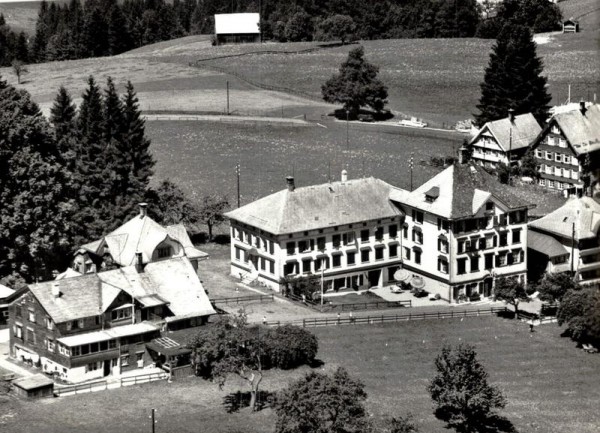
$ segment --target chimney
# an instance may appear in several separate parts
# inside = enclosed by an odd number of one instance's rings
[[[60,289],[60,285],[58,282],[52,284],[52,294],[54,298],[59,298],[61,295]]]
[[[290,176],[289,176],[286,178],[288,191],[294,192],[293,191],[295,190],[295,186],[294,177]]]
[[[140,215],[141,218],[144,218],[147,214],[147,203],[139,203]]]
[[[511,123],[514,123],[515,117],[515,110],[511,108],[508,111],[508,116]]]
[[[464,145],[459,148],[458,153],[458,163],[462,165],[462,164],[466,164],[469,160],[469,151]]]
[[[585,101],[581,100],[583,101],[580,101],[580,110],[583,116],[584,114],[584,117],[587,110]]]
[[[138,273],[142,273],[144,269],[143,264],[143,260],[142,253],[140,252],[136,252],[136,269]]]
[[[347,182],[348,180],[348,174],[347,170],[343,169],[341,173],[341,182]]]

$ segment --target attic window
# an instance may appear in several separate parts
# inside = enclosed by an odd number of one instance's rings
[[[433,187],[425,193],[425,198],[427,203],[433,203],[439,196],[439,187],[435,186],[436,187]]]

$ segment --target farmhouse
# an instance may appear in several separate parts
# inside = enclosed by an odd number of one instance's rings
[[[512,193],[507,186],[499,183],[496,178],[472,162],[452,165],[413,191],[393,190],[390,197],[406,215],[405,222],[402,228],[402,256],[404,268],[422,276],[430,293],[438,293],[444,299],[455,302],[465,299],[476,299],[492,296],[495,279],[502,276],[514,276],[526,283],[527,257],[526,253],[528,205]]]
[[[214,16],[215,22],[215,39],[217,45],[229,43],[247,43],[260,42],[260,15],[257,13],[236,13],[234,14],[217,14]]]
[[[578,21],[571,18],[562,22],[562,32],[565,33],[578,33],[579,31],[579,23]]]
[[[152,353],[145,345],[161,335],[161,331],[174,330],[202,325],[215,312],[198,277],[198,261],[208,255],[193,248],[183,226],[162,227],[146,215],[146,206],[142,204],[140,214],[98,241],[85,245],[77,252],[74,262],[75,269],[60,275],[54,280],[30,285],[10,304],[10,354],[21,361],[26,361],[67,382],[78,382],[120,374],[125,371],[156,364]]]
[[[544,272],[573,272],[577,280],[582,284],[600,286],[600,246],[598,239],[600,224],[600,204],[591,197],[571,198],[563,207],[542,218],[529,223],[530,235],[528,242],[528,248],[530,252],[530,275],[537,278]]]
[[[541,128],[531,113],[514,116],[511,114],[506,118],[486,123],[477,133],[469,143],[473,150],[472,155],[472,160],[482,166],[494,169],[501,163],[508,165],[510,155],[511,164],[518,160],[525,152],[530,145],[541,131]]]
[[[348,179],[344,170],[340,181],[318,185],[296,188],[293,177],[287,177],[287,189],[272,194],[226,214],[231,224],[231,274],[248,283],[256,281],[278,291],[283,287],[280,279],[316,275],[323,278],[324,290],[381,286],[391,280],[401,264],[400,253],[400,229],[405,216],[389,199],[392,186],[376,178]]]
[[[563,190],[569,195],[581,195],[584,187],[582,163],[583,156],[600,143],[600,108],[598,104],[589,105],[582,102],[578,109],[558,113],[551,117],[547,124],[534,141],[531,146],[538,164],[539,178],[539,184],[550,189]]]

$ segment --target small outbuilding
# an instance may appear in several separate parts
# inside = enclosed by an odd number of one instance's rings
[[[53,395],[54,382],[43,374],[35,374],[35,375],[15,380],[12,382],[16,394],[21,397],[26,398],[33,398],[52,397]]]
[[[256,13],[236,13],[234,14],[217,14],[214,16],[215,20],[215,40],[217,45],[229,43],[251,43],[260,42],[260,14]]]
[[[565,33],[578,33],[579,31],[579,22],[575,20],[571,19],[570,19],[563,21],[562,25],[563,29],[562,32]]]

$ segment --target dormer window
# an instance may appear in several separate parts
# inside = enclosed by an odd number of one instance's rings
[[[172,250],[171,246],[164,246],[166,247],[162,247],[158,248],[158,258],[167,258],[172,256]]]
[[[426,202],[431,203],[433,203],[439,196],[439,187],[435,186],[436,187],[433,187],[425,193],[425,198]]]

